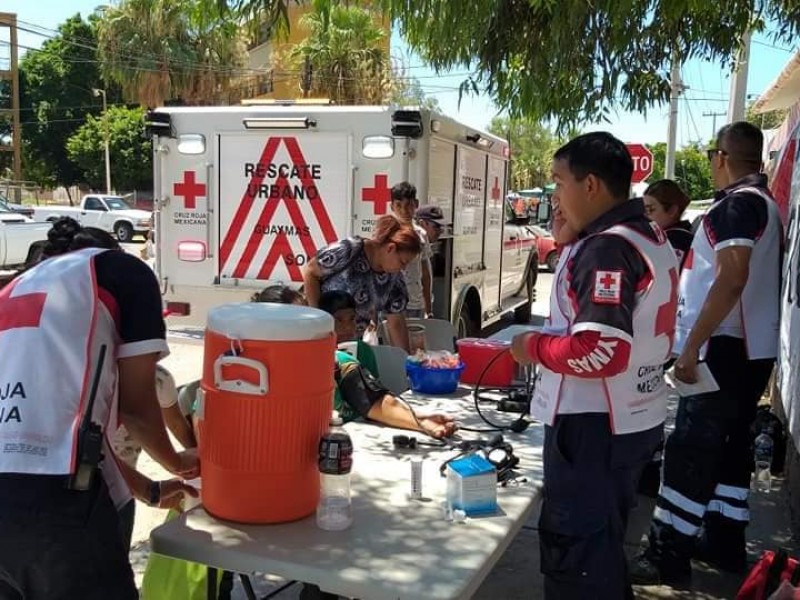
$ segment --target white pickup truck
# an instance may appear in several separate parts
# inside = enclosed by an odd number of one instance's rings
[[[50,224],[36,223],[21,214],[5,210],[0,210],[0,270],[12,270],[23,266],[33,255],[38,244],[46,241]]]
[[[130,242],[136,234],[140,234],[146,237],[152,227],[152,212],[132,208],[119,196],[96,194],[91,194],[83,197],[78,207],[62,206],[50,206],[34,207],[34,220],[41,222],[51,222],[61,217],[66,216],[72,217],[82,225],[96,227],[116,235],[120,242]]]

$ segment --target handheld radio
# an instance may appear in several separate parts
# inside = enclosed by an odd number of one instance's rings
[[[92,421],[93,408],[98,389],[107,348],[105,344],[100,347],[98,359],[87,407],[82,418],[78,431],[76,465],[68,484],[68,489],[79,491],[86,491],[91,488],[100,462],[103,457],[102,451],[103,437],[102,427]]]

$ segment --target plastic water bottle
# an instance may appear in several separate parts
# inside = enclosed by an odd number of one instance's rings
[[[754,471],[754,490],[760,492],[769,493],[771,489],[771,475],[770,471],[773,455],[774,443],[772,438],[765,430],[756,437],[754,444],[754,460],[755,464]]]
[[[321,481],[321,494],[316,513],[317,524],[321,529],[334,531],[347,529],[353,522],[352,512],[350,482],[350,474],[352,466],[352,456],[353,448],[351,439],[347,433],[342,427],[342,421],[337,412],[334,411],[329,430],[321,440],[319,450],[319,466]]]

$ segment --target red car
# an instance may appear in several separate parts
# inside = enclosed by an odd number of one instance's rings
[[[538,226],[528,226],[534,232],[537,237],[537,246],[540,265],[545,265],[551,272],[555,271],[558,261],[558,253],[555,241],[551,233],[542,227]]]

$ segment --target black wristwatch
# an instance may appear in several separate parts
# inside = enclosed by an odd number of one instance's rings
[[[148,491],[148,506],[158,507],[160,503],[161,497],[161,483],[158,481],[154,481],[149,484]]]

